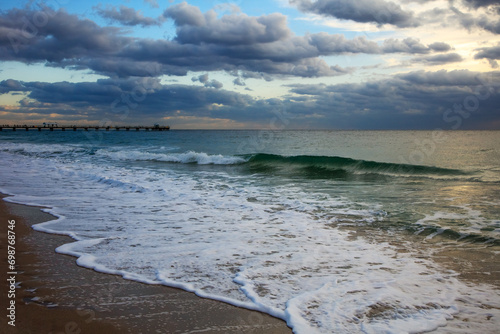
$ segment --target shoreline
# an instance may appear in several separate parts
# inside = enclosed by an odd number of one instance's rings
[[[285,322],[266,314],[241,308],[221,302],[199,297],[193,293],[161,285],[151,285],[124,279],[119,276],[101,273],[76,265],[74,257],[55,253],[55,247],[75,241],[67,236],[43,233],[32,229],[32,225],[55,219],[57,218],[40,210],[43,208],[7,202],[2,198],[9,197],[0,193],[0,238],[1,280],[6,283],[8,270],[7,265],[7,233],[9,220],[15,220],[16,282],[21,284],[15,290],[15,327],[6,324],[9,319],[3,314],[0,321],[0,331],[8,334],[15,333],[47,332],[60,333],[92,333],[101,334],[154,332],[169,333],[201,332],[206,333],[264,333],[279,334],[292,332]],[[5,311],[11,298],[7,299],[8,284],[4,283],[0,292],[2,299],[1,308]]]

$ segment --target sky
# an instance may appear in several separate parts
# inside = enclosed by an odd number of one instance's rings
[[[167,0],[89,1],[61,0],[33,1],[3,0],[0,4],[0,124],[24,124],[35,125],[51,121],[59,124],[136,125],[168,124],[175,129],[440,129],[446,130],[500,129],[500,0],[494,0],[212,0],[187,1]]]

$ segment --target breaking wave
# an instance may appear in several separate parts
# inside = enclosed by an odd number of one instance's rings
[[[270,173],[274,172],[283,173],[297,174],[304,177],[313,178],[347,178],[360,175],[369,176],[417,176],[442,178],[457,177],[470,175],[470,173],[457,169],[453,169],[430,166],[404,164],[380,162],[363,160],[333,156],[311,156],[307,155],[291,156],[286,156],[260,153],[246,156],[251,167],[255,172]]]

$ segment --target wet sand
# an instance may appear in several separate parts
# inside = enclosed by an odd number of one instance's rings
[[[3,285],[0,292],[2,315],[0,319],[0,333],[80,333],[110,334],[117,333],[266,333],[274,334],[291,333],[290,328],[281,320],[259,312],[251,311],[216,301],[200,298],[193,294],[182,290],[158,285],[149,285],[123,279],[117,276],[99,273],[76,265],[74,257],[54,253],[54,249],[63,244],[74,241],[69,237],[43,233],[32,230],[31,225],[50,220],[55,218],[36,207],[14,204],[0,200],[0,279]],[[15,220],[16,282],[21,282],[15,290],[15,327],[8,325],[7,308],[11,299],[6,295],[9,291],[7,259],[7,234],[9,220]]]

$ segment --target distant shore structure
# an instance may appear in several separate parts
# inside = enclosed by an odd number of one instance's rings
[[[110,126],[88,125],[62,125],[60,126],[56,123],[44,123],[40,126],[32,125],[7,125],[9,124],[0,125],[0,131],[7,130],[18,131],[16,130],[33,131],[56,131],[54,130],[63,131],[79,131],[87,131],[91,130],[96,131],[102,130],[109,131],[165,131],[171,130],[169,126],[160,126],[159,124],[155,124],[152,126]]]

